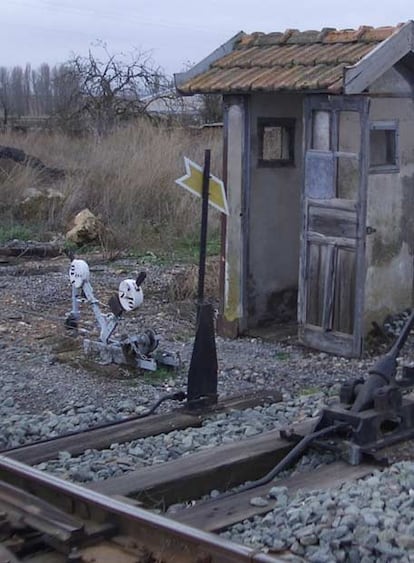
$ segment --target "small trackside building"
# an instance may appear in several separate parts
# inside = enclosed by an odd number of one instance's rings
[[[364,26],[356,30],[288,31],[268,34],[241,32],[188,71],[175,76],[177,90],[184,95],[215,93],[224,96],[224,153],[223,172],[230,213],[224,229],[221,332],[235,337],[266,323],[284,323],[297,318],[300,341],[313,348],[346,356],[359,356],[363,349],[364,339],[374,322],[381,324],[387,315],[413,306],[414,212],[414,23],[410,21],[395,27],[373,28]]]

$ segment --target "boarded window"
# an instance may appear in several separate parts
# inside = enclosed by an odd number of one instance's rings
[[[294,166],[294,142],[295,120],[291,119],[258,118],[258,166],[266,167],[279,166]]]
[[[370,127],[370,166],[369,171],[372,172],[382,173],[399,171],[398,144],[398,127],[396,122],[373,122]]]

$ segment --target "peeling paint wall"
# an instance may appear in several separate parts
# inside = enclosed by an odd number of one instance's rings
[[[254,326],[263,321],[270,320],[289,307],[295,311],[298,282],[300,237],[301,225],[300,203],[302,184],[302,132],[303,96],[296,94],[256,94],[251,98],[250,119],[251,144],[250,175],[250,187],[248,196],[249,222],[247,300],[248,320],[249,326]],[[294,166],[274,168],[258,167],[258,145],[257,126],[258,118],[295,118]]]
[[[367,225],[377,230],[373,234],[367,235],[366,246],[366,261],[367,265],[365,299],[365,330],[372,328],[372,322],[382,323],[387,314],[400,311],[413,305],[414,209],[414,101],[409,95],[412,91],[411,86],[402,75],[393,69],[385,74],[383,78],[374,84],[370,91],[385,93],[391,89],[407,97],[395,98],[371,98],[370,121],[397,121],[399,133],[399,171],[384,173],[370,173],[368,179]]]

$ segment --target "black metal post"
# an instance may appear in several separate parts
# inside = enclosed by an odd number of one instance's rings
[[[211,158],[211,152],[210,148],[205,150],[202,187],[202,200],[201,223],[200,243],[199,260],[198,292],[197,296],[198,298],[198,308],[203,303],[204,297],[205,272],[206,266],[207,242],[208,211],[209,195],[210,166]]]
[[[207,248],[207,232],[208,216],[210,169],[211,151],[206,148],[205,153],[202,186],[202,200],[199,269],[198,284],[197,321],[196,334],[189,368],[187,384],[187,409],[202,409],[217,403],[217,384],[218,366],[215,340],[214,317],[213,305],[204,302],[204,289]]]

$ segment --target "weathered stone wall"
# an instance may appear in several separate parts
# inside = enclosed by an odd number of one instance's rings
[[[387,314],[401,311],[413,305],[414,212],[414,105],[411,84],[393,68],[372,86],[371,91],[384,94],[392,90],[404,96],[400,98],[392,97],[371,98],[370,121],[396,121],[398,126],[399,170],[394,172],[370,173],[368,179],[367,225],[375,229],[374,233],[366,237],[366,260],[365,327],[368,332],[373,321],[382,323]]]

